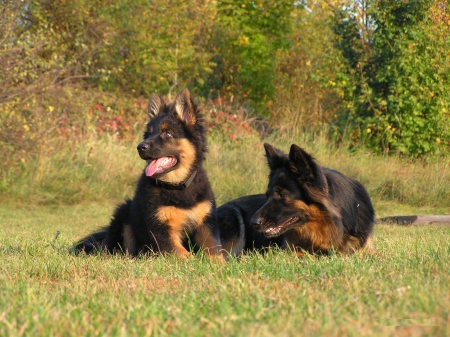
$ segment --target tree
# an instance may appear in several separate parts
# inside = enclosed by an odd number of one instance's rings
[[[113,6],[108,6],[100,12],[101,17],[112,27],[113,31],[108,48],[103,49],[98,58],[98,63],[103,65],[104,69],[108,71],[108,77],[103,78],[101,85],[108,90],[126,90],[148,95],[152,92],[171,93],[185,87],[189,87],[193,90],[201,91],[204,84],[204,79],[211,70],[212,65],[210,61],[211,57],[204,46],[209,40],[214,12],[209,0],[176,1],[162,0],[149,1],[145,0],[128,0],[118,2]]]
[[[349,136],[355,140],[363,140],[372,148],[386,153],[393,152],[411,155],[421,155],[431,153],[448,153],[450,149],[450,127],[449,116],[450,102],[448,94],[450,90],[449,37],[449,26],[447,8],[443,2],[434,0],[424,1],[415,0],[399,1],[378,0],[370,1],[367,12],[372,21],[367,39],[355,39],[356,34],[361,35],[358,25],[358,16],[348,11],[342,10],[336,11],[340,17],[335,25],[335,31],[338,37],[337,46],[346,60],[347,68],[343,71],[351,81],[339,84],[349,94],[345,97],[348,117],[345,123],[349,122],[351,126]]]
[[[217,19],[211,49],[215,54],[216,67],[210,78],[211,87],[218,92],[229,96],[233,95],[239,98],[250,100],[258,106],[263,107],[265,103],[273,99],[274,89],[273,82],[275,77],[276,61],[275,55],[278,50],[288,45],[285,36],[290,30],[289,16],[295,5],[290,1],[269,0],[257,1],[226,0],[218,2],[217,9]]]
[[[329,124],[340,103],[340,96],[333,86],[336,81],[334,67],[342,61],[339,54],[335,52],[333,44],[333,33],[330,27],[330,23],[333,18],[333,12],[326,2],[314,3],[297,4],[289,17],[291,24],[291,32],[284,35],[288,42],[288,47],[278,50],[276,54],[275,98],[274,104],[270,106],[277,121],[284,126],[291,128],[309,129],[309,131],[318,130],[323,126]]]

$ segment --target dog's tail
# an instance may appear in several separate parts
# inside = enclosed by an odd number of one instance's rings
[[[82,239],[74,246],[73,251],[76,253],[84,252],[87,254],[91,254],[97,251],[106,250],[110,253],[113,253],[115,249],[121,250],[123,246],[123,230],[125,225],[129,223],[129,217],[132,201],[128,199],[125,203],[119,205],[114,213],[109,226],[105,227],[100,230],[89,235]]]
[[[90,254],[103,249],[105,246],[109,231],[109,227],[105,227],[99,231],[91,234],[86,237],[82,239],[74,246],[73,251],[76,253],[85,252],[86,254]]]

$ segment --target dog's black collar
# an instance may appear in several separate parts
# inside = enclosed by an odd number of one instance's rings
[[[171,183],[165,182],[157,178],[150,178],[150,183],[151,181],[152,185],[171,190],[183,190],[187,188],[190,185],[194,179],[198,171],[194,171],[188,178],[188,179],[183,182],[179,183]]]

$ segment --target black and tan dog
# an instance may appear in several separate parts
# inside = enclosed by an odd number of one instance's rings
[[[292,249],[300,256],[305,252],[320,254],[327,254],[333,251],[346,254],[361,250],[372,252],[371,240],[374,224],[374,212],[369,195],[362,184],[345,176],[338,172],[321,166],[307,153],[295,144],[291,146],[289,156],[268,144],[264,144],[267,159],[270,170],[268,187],[266,195],[253,195],[234,200],[219,207],[217,211],[220,227],[231,233],[228,242],[233,244],[235,254],[244,249],[265,247],[274,243]],[[227,245],[226,250],[231,249]]]
[[[205,171],[202,166],[206,151],[206,133],[201,116],[187,89],[183,89],[171,104],[165,104],[162,98],[156,94],[152,94],[149,102],[148,111],[150,119],[142,141],[137,148],[139,154],[148,164],[139,180],[134,198],[118,206],[109,225],[101,230],[86,237],[78,243],[75,250],[89,252],[105,249],[109,252],[123,252],[134,256],[143,253],[175,253],[181,257],[190,256],[190,249],[196,250],[203,249],[212,257],[222,260],[223,256],[218,226],[215,211],[215,199]]]

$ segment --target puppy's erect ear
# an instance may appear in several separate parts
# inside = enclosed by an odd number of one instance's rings
[[[290,170],[294,173],[300,176],[306,180],[313,179],[317,178],[320,174],[321,171],[320,166],[316,162],[314,158],[297,145],[292,144],[290,149],[289,156]]]
[[[152,119],[158,115],[158,114],[164,110],[165,104],[163,100],[160,96],[155,93],[152,93],[150,97],[149,103],[148,106],[148,112],[150,119]]]
[[[286,160],[286,156],[283,153],[283,152],[267,143],[264,143],[264,146],[268,165],[271,171],[273,171],[279,168],[283,167],[284,164]]]
[[[191,99],[190,93],[188,89],[184,89],[175,97],[174,108],[176,113],[179,119],[183,121],[188,125],[194,125],[196,122],[196,118],[194,105]]]

